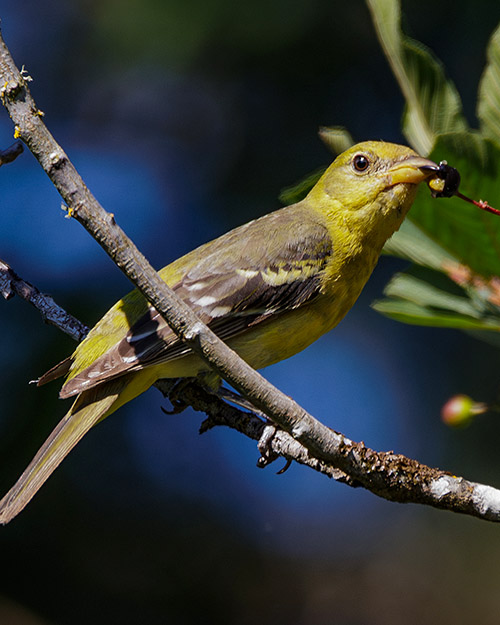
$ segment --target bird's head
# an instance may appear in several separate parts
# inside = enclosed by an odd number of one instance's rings
[[[351,228],[377,229],[386,239],[399,227],[415,197],[418,184],[434,175],[438,167],[434,162],[420,156],[408,147],[390,143],[375,141],[369,141],[355,145],[338,156],[326,171],[313,192],[315,197],[309,198],[315,202],[321,202],[323,211],[339,217]]]

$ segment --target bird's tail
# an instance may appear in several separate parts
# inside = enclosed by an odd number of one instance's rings
[[[12,520],[28,503],[66,456],[90,429],[118,407],[115,403],[120,404],[117,400],[126,382],[125,378],[119,378],[83,393],[78,397],[69,411],[57,425],[21,476],[0,502],[0,524],[5,524]]]

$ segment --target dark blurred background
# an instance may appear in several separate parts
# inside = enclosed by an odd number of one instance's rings
[[[0,624],[245,624],[354,625],[499,623],[500,529],[495,525],[430,509],[392,504],[296,465],[277,477],[278,466],[259,471],[256,446],[233,431],[214,430],[201,437],[197,433],[201,417],[190,411],[173,417],[161,413],[162,397],[154,388],[88,434],[20,517],[0,531]],[[0,3],[3,35],[16,61],[33,77],[31,89],[48,125],[100,201],[157,267],[236,225],[279,207],[279,191],[332,159],[316,135],[319,125],[346,125],[356,140],[377,139],[405,142],[399,131],[403,100],[377,42],[367,8],[361,0],[256,0],[236,3],[229,0],[20,0]],[[381,317],[368,307],[401,262],[384,257],[359,302],[338,328],[302,354],[266,370],[265,375],[325,423],[379,450],[393,449],[477,481],[500,485],[498,416],[486,415],[466,430],[448,430],[439,420],[440,405],[452,394],[463,391],[486,401],[496,396],[498,352],[459,332],[404,326]],[[15,163],[0,169],[0,258],[85,322],[92,325],[130,286],[93,240],[60,210],[60,198],[32,156],[26,151]],[[39,389],[27,383],[74,349],[72,341],[42,321],[25,302],[0,300],[0,491],[7,491],[67,407],[57,399],[57,384]],[[500,18],[499,1],[441,3],[426,1],[403,3],[405,31],[430,46],[443,61],[462,95],[469,122],[474,125],[476,89],[484,65],[486,42]],[[0,111],[0,148],[12,143],[13,127],[5,112]]]

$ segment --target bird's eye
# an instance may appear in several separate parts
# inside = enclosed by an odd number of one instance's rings
[[[366,171],[369,166],[370,163],[368,157],[363,154],[356,154],[353,158],[352,164],[354,169],[358,172],[362,172]]]

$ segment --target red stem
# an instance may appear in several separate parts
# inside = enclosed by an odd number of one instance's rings
[[[481,209],[494,214],[500,215],[500,210],[497,209],[490,206],[487,201],[480,200],[476,201],[469,198],[458,191],[454,194],[458,197],[468,202],[473,204]]]

